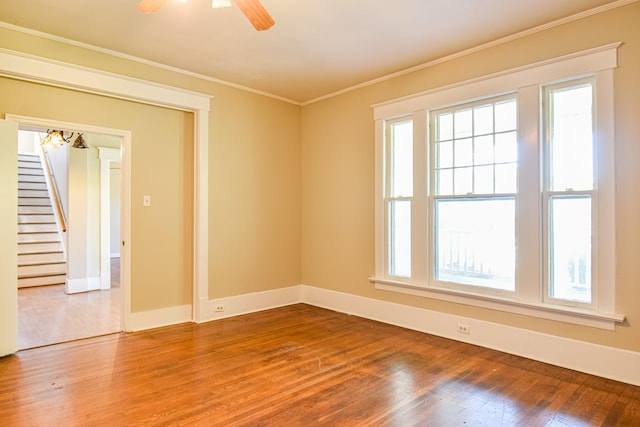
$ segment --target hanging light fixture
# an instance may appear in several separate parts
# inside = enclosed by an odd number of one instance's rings
[[[58,130],[47,130],[47,135],[42,139],[41,144],[43,147],[50,148],[56,148],[62,145],[67,141],[67,144],[73,135],[73,133],[65,139],[64,135],[64,131]]]
[[[214,8],[221,8],[230,7],[232,6],[231,1],[232,0],[212,0],[212,4],[211,7]]]
[[[89,147],[86,143],[83,137],[83,133],[78,133],[78,135],[72,145],[73,148],[84,149],[88,149]]]

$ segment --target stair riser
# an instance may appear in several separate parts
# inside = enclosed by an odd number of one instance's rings
[[[25,182],[19,181],[18,184],[18,189],[19,191],[24,190],[42,190],[46,191],[47,190],[46,183],[44,182]]]
[[[24,243],[18,245],[18,255],[34,253],[45,252],[57,252],[62,251],[62,246],[61,242],[55,242],[51,243]]]
[[[54,242],[59,242],[60,240],[57,232],[52,232],[48,233],[36,233],[22,234],[18,234],[18,243],[31,243]]]
[[[42,169],[42,164],[38,161],[18,160],[18,168],[29,169]]]
[[[38,262],[48,263],[53,262],[63,262],[65,261],[63,252],[52,252],[50,253],[46,253],[24,254],[18,254],[18,264]]]
[[[18,201],[18,205],[23,206],[51,206],[51,202],[49,198],[47,197],[43,197],[41,198],[19,198]]]
[[[21,198],[29,198],[33,197],[38,198],[44,197],[48,198],[49,196],[48,192],[45,188],[45,190],[18,190],[18,197]]]
[[[18,160],[21,161],[31,161],[38,162],[41,160],[40,159],[39,155],[33,154],[18,153]]]
[[[18,177],[18,182],[35,182],[42,183],[46,182],[43,174],[36,175],[32,174],[19,174]]]
[[[25,176],[30,176],[44,178],[44,172],[40,169],[20,168],[18,170],[18,174],[20,177]]]
[[[57,227],[55,223],[51,224],[18,224],[18,233],[32,233],[53,232],[57,232]]]
[[[39,215],[33,214],[28,215],[20,214],[18,216],[18,224],[25,224],[48,223],[55,223],[55,216],[52,214]]]
[[[53,214],[53,208],[50,206],[19,206],[18,209],[18,214]]]
[[[18,279],[18,288],[22,288],[40,286],[58,284],[64,284],[66,280],[66,275],[53,275],[55,276],[41,277],[36,277],[30,278]]]
[[[39,275],[62,274],[66,274],[66,263],[58,263],[56,264],[43,264],[22,266],[18,266],[18,278],[21,278],[26,275],[30,276]]]

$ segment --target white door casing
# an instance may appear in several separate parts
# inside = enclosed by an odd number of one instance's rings
[[[90,93],[190,112],[194,113],[194,226],[193,233],[194,243],[192,320],[196,322],[207,321],[208,288],[208,160],[210,95],[159,84],[93,69],[0,48],[0,75],[11,78]],[[131,134],[123,135],[122,156],[123,203],[122,208],[122,240],[130,244],[130,193],[125,194],[124,189],[130,187],[131,171],[129,154]],[[131,312],[130,289],[123,288],[123,330],[127,331],[131,330],[130,320]],[[121,252],[121,269],[123,282],[130,283],[130,247],[126,243]]]
[[[3,214],[0,221],[0,268],[0,324],[2,328],[0,332],[0,357],[16,352],[18,344],[18,320],[17,250],[17,198],[18,194],[16,181],[17,171],[18,122],[0,120],[0,142],[1,146],[0,165],[0,189],[0,210]]]

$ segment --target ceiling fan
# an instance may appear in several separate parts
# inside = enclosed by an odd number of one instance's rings
[[[275,23],[274,19],[268,13],[259,0],[232,0],[255,28],[256,30],[261,31],[271,28]],[[137,7],[138,10],[144,13],[158,13],[168,0],[141,0]],[[231,0],[212,0],[212,8],[231,7]],[[186,0],[179,0],[185,3]]]

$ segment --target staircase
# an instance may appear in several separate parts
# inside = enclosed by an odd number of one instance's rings
[[[18,154],[18,288],[66,283],[66,263],[63,248],[46,182],[39,155]]]

